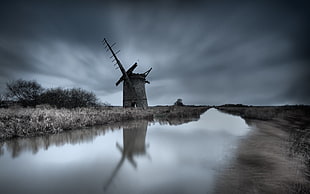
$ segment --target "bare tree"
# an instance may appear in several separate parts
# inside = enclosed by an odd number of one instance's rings
[[[39,104],[39,98],[44,89],[43,89],[41,85],[35,81],[28,81],[20,79],[10,82],[6,83],[7,89],[7,96],[9,100],[16,101],[22,105],[23,106],[34,106],[38,104]]]
[[[40,84],[35,81],[28,81],[19,79],[11,82],[7,83],[7,88],[6,96],[8,100],[12,102],[16,102],[25,107],[30,106],[35,106],[41,104],[48,104],[55,107],[60,108],[67,108],[86,107],[90,107],[99,105],[98,99],[97,99],[96,95],[92,92],[87,91],[80,88],[67,89],[57,88],[47,89],[45,90]],[[0,97],[0,102],[2,102],[1,99]]]
[[[93,92],[89,92],[80,88],[74,88],[67,91],[69,99],[71,100],[70,103],[69,108],[82,107],[88,107],[95,106],[97,103],[97,99],[94,93]]]
[[[3,107],[4,107],[5,96],[2,94],[0,94],[0,108]]]

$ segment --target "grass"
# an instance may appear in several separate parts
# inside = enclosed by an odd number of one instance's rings
[[[0,141],[1,141],[17,137],[29,137],[41,135],[58,133],[69,130],[78,129],[89,126],[100,125],[130,120],[143,119],[153,120],[159,118],[168,121],[172,118],[181,118],[200,114],[208,109],[208,107],[204,107],[186,106],[182,107],[170,106],[164,106],[160,107],[151,107],[147,109],[132,108],[112,107],[90,108],[63,109],[45,108],[22,108],[0,109]]]
[[[245,119],[269,120],[270,120],[277,117],[282,117],[293,112],[299,112],[304,113],[309,112],[310,108],[310,106],[296,105],[292,105],[294,106],[223,106],[215,107],[219,110],[223,112],[232,114],[240,116]]]

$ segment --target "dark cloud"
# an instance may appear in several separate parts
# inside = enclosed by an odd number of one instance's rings
[[[1,28],[0,33],[0,60],[1,64],[0,83],[3,90],[6,80],[19,78],[36,79],[46,87],[82,87],[93,91],[103,99],[121,105],[121,87],[116,88],[114,84],[120,75],[119,71],[113,69],[108,53],[105,53],[100,41],[105,37],[111,42],[118,42],[117,46],[121,51],[119,58],[127,68],[137,60],[139,65],[137,70],[143,72],[153,66],[153,70],[148,77],[151,83],[147,88],[150,104],[171,104],[178,98],[182,98],[186,104],[220,104],[229,103],[266,104],[291,104],[310,103],[310,93],[307,85],[310,81],[309,56],[309,7],[306,1],[189,1],[172,1],[13,1],[1,2],[0,15]]]

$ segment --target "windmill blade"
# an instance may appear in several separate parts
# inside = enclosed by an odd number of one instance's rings
[[[134,64],[128,69],[126,73],[128,74],[126,75],[128,75],[132,74],[133,70],[137,67],[137,63]],[[124,82],[124,76],[123,76],[116,82],[116,86],[118,86],[123,80]]]
[[[131,157],[127,157],[127,160],[131,163],[129,164],[133,164],[132,165],[136,170],[137,168],[137,162],[133,159],[132,155]]]
[[[116,146],[121,153],[123,153],[123,149],[117,141]]]
[[[116,86],[117,86],[124,80],[123,76],[116,82]]]
[[[116,54],[120,52],[120,50],[115,53],[114,52],[112,48],[105,38],[104,37],[104,41],[110,51],[112,55],[111,57],[110,55],[110,58],[114,58],[117,63],[123,74],[126,74],[125,70],[122,65],[118,58],[117,58]]]
[[[149,74],[152,69],[151,67],[149,70],[144,73],[145,78],[148,74]]]
[[[129,75],[132,74],[133,70],[137,67],[137,63],[135,63],[125,72]]]
[[[101,42],[104,46],[105,49],[109,48],[108,47],[104,40],[101,41]]]
[[[125,160],[125,156],[122,156],[120,160],[114,170],[113,170],[111,175],[105,184],[104,183],[103,190],[106,191],[107,191],[110,185],[111,184],[118,173],[123,164]]]

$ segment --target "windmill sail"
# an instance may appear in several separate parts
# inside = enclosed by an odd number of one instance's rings
[[[112,48],[105,38],[104,37],[104,41],[103,39],[105,45],[106,45],[112,54],[111,58],[112,56],[116,62],[117,62],[118,66],[120,69],[125,79],[125,80],[130,82],[129,78],[123,66],[120,61],[117,57]],[[112,44],[115,45],[115,44],[116,43]]]

